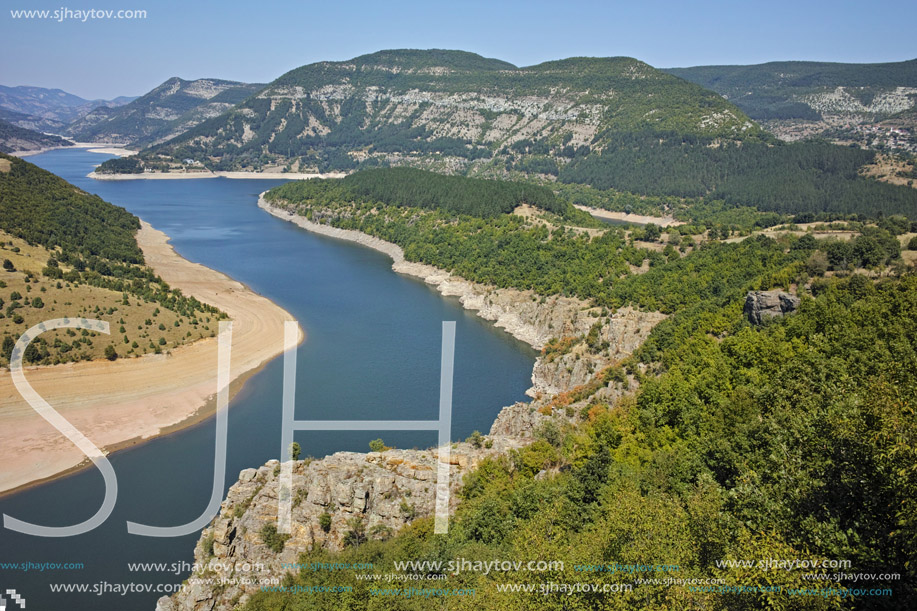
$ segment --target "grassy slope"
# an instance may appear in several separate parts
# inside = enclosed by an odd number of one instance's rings
[[[220,317],[219,312],[171,289],[143,264],[143,255],[134,237],[140,221],[128,212],[80,190],[60,178],[20,159],[0,154],[0,258],[9,261],[13,269],[0,268],[2,311],[0,335],[15,339],[31,325],[48,318],[87,316],[100,317],[113,325],[111,338],[73,345],[73,337],[60,332],[42,338],[41,353],[30,361],[45,364],[100,357],[108,344],[113,344],[120,355],[135,355],[166,350],[184,342],[212,335],[211,321]],[[8,352],[4,350],[0,362],[8,362]]]

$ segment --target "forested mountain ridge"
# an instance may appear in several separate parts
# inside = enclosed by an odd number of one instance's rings
[[[733,105],[709,91],[629,58],[571,58],[523,68],[466,52],[435,50],[387,50],[341,62],[317,62],[288,72],[236,108],[142,154],[146,159],[190,159],[213,164],[214,169],[260,169],[270,166],[286,166],[296,170],[346,170],[374,165],[415,165],[453,173],[482,173],[509,168],[529,174],[554,174],[570,158],[603,148],[608,133],[637,130],[668,130],[711,137],[742,138],[760,136],[760,129]]]
[[[340,62],[317,62],[290,71],[226,113],[202,123],[173,139],[146,149],[128,163],[111,159],[97,171],[114,173],[192,169],[261,171],[267,169],[301,172],[349,171],[380,166],[409,166],[448,174],[570,184],[646,197],[698,198],[786,214],[901,214],[917,218],[917,192],[860,176],[864,167],[874,161],[875,153],[819,143],[780,144],[722,96],[630,58],[570,58],[522,68],[467,52],[436,50],[391,50]]]
[[[742,66],[704,66],[668,69],[664,71],[718,92],[782,139],[794,140],[814,136],[823,136],[836,141],[852,142],[878,150],[898,150],[912,153],[917,152],[917,123],[905,113],[917,105],[917,58],[909,61],[871,64],[854,64],[794,61]],[[905,120],[889,125],[883,124],[884,119],[904,113]]]
[[[873,64],[853,64],[797,61],[779,62],[742,66],[704,66],[664,69],[667,73],[675,75],[715,91],[732,101],[755,119],[775,119],[786,118],[815,119],[824,114],[839,114],[888,116],[912,107],[917,103],[917,59],[901,62]]]
[[[65,128],[66,134],[82,141],[110,142],[136,146],[146,146],[166,140],[182,133],[204,121],[219,115],[256,92],[263,85],[213,79],[201,79],[189,81],[173,77],[143,96],[122,107],[115,108],[99,107]]]

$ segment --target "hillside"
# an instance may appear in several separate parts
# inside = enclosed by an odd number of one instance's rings
[[[559,180],[566,183],[590,185],[596,188],[656,197],[699,198],[733,207],[750,206],[759,210],[790,214],[860,215],[875,218],[881,215],[901,214],[917,220],[917,191],[904,186],[887,184],[862,176],[861,172],[877,159],[875,152],[821,142],[768,143],[752,142],[715,146],[712,141],[688,140],[676,134],[643,134],[626,134],[616,139],[617,143],[600,154],[576,159],[560,173]]]
[[[112,358],[164,351],[213,333],[221,312],[171,288],[146,265],[134,234],[141,225],[135,216],[21,159],[0,154],[0,296],[0,333],[3,343],[0,365],[8,364],[12,342],[31,326],[50,318],[81,316],[100,318],[110,323],[112,335],[93,339],[90,333],[56,332],[43,335],[25,355],[29,363],[48,364],[103,357]],[[110,345],[116,353],[105,352]]]
[[[147,146],[175,137],[206,120],[217,116],[257,92],[263,85],[213,79],[201,79],[189,81],[173,77],[143,96],[123,106],[117,107],[101,106],[69,125],[65,130],[66,134],[80,141],[108,142],[139,147]]]
[[[660,235],[618,226],[592,231],[543,210],[472,216],[439,206],[409,207],[430,200],[412,190],[388,205],[379,204],[384,174],[363,172],[338,182],[288,183],[267,192],[265,199],[314,232],[327,227],[359,231],[401,246],[404,258],[395,269],[418,276],[492,320],[508,309],[518,325],[541,325],[547,336],[532,375],[535,383],[551,378],[552,389],[502,410],[490,431],[451,444],[455,507],[446,537],[433,535],[434,490],[426,473],[435,469],[437,451],[390,449],[379,439],[368,454],[342,453],[292,462],[291,534],[277,533],[280,461],[243,471],[197,545],[192,580],[201,586],[159,601],[159,608],[180,611],[339,609],[341,599],[300,593],[341,591],[353,608],[373,608],[382,597],[398,602],[382,608],[427,610],[434,595],[401,595],[405,581],[417,592],[474,592],[451,597],[449,609],[509,609],[889,609],[915,606],[915,426],[911,414],[915,388],[917,281],[900,255],[900,239],[910,240],[912,225],[900,219],[848,226],[847,239],[798,226],[733,242],[683,226]],[[741,563],[772,559],[847,560],[851,570],[812,577],[802,570],[754,571]],[[502,557],[525,561],[561,560],[532,573],[445,568],[450,559],[484,562]],[[278,588],[222,579],[256,564],[283,580]],[[615,594],[593,597],[524,589],[537,580]],[[323,198],[330,185],[344,185],[362,183],[372,195]],[[883,594],[845,604],[864,573]],[[773,298],[789,307],[761,316],[757,299]],[[620,331],[637,317],[648,334],[624,339]],[[316,566],[348,566],[348,571],[316,570]],[[708,584],[738,584],[728,591]]]
[[[72,142],[57,136],[49,135],[20,127],[0,119],[0,152],[5,153],[29,151],[34,151],[46,148],[61,146],[72,146]]]
[[[675,75],[717,92],[736,104],[755,119],[815,119],[824,114],[848,114],[860,116],[887,116],[914,106],[917,100],[917,59],[903,62],[875,64],[852,64],[798,61],[769,63],[745,66],[705,66],[665,69],[667,73]]]
[[[518,206],[524,204],[561,215],[568,211],[568,206],[558,200],[550,189],[530,184],[443,175],[411,168],[383,168],[357,172],[342,179],[319,179],[293,182],[271,191],[271,197],[329,203],[344,201],[351,201],[369,204],[384,204],[407,208],[440,209],[453,213],[485,218],[512,212]]]
[[[0,119],[18,127],[34,131],[55,133],[60,132],[66,127],[67,123],[50,119],[46,119],[32,115],[19,112],[0,106]]]
[[[701,198],[732,207],[749,207],[786,214],[902,214],[917,217],[917,192],[865,179],[863,168],[874,161],[874,153],[818,143],[783,144],[769,136],[736,107],[713,92],[629,58],[570,58],[523,68],[463,51],[383,51],[344,62],[320,62],[292,70],[226,113],[202,123],[173,139],[146,149],[129,162],[111,159],[96,171],[115,173],[191,169],[312,172],[345,171],[383,166],[409,166],[449,174],[576,185],[643,198]],[[879,84],[900,77],[893,71]]]
[[[343,170],[383,164],[414,165],[447,172],[493,173],[513,170],[528,174],[554,174],[572,157],[603,148],[610,133],[635,130],[669,130],[712,137],[743,138],[759,135],[760,131],[742,112],[713,93],[630,58],[573,58],[521,68],[466,52],[399,50],[379,52],[342,62],[320,62],[293,69],[226,114],[198,125],[187,133],[141,154],[153,165],[165,158],[173,162],[190,158],[220,170],[288,167],[293,170]]]
[[[875,148],[896,148],[917,153],[916,124],[912,121],[897,126],[909,130],[911,138],[903,138],[878,124],[883,120],[917,106],[917,59],[901,62],[873,64],[853,64],[814,62],[776,62],[745,66],[706,66],[668,69],[664,71],[716,91],[734,103],[752,118],[761,121],[776,134],[787,139],[796,139],[826,133],[835,140],[850,140]]]
[[[22,124],[8,116],[1,117],[24,128],[46,131],[56,131],[85,115],[97,107],[116,107],[127,103],[135,98],[123,96],[109,100],[100,99],[88,100],[61,90],[27,86],[11,87],[0,85],[0,108],[26,115]]]

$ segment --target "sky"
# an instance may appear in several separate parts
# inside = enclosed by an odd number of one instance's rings
[[[207,77],[265,83],[300,65],[325,60],[343,60],[386,48],[439,48],[467,50],[523,66],[571,56],[633,56],[659,68],[711,64],[745,64],[779,60],[808,60],[850,62],[900,61],[917,57],[917,38],[907,32],[917,20],[917,3],[912,0],[837,1],[775,0],[769,2],[684,0],[526,1],[429,0],[421,2],[323,0],[273,1],[201,0],[1,0],[0,37],[4,58],[0,65],[0,84],[59,88],[88,99],[142,94],[174,75],[187,79]],[[13,18],[12,10],[78,10],[146,10],[144,19],[70,18],[62,20]]]

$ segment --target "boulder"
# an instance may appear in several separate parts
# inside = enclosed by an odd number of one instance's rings
[[[744,313],[752,324],[760,325],[767,319],[779,317],[792,312],[798,308],[800,301],[798,297],[789,293],[777,290],[769,291],[751,291],[747,295],[744,307]]]

